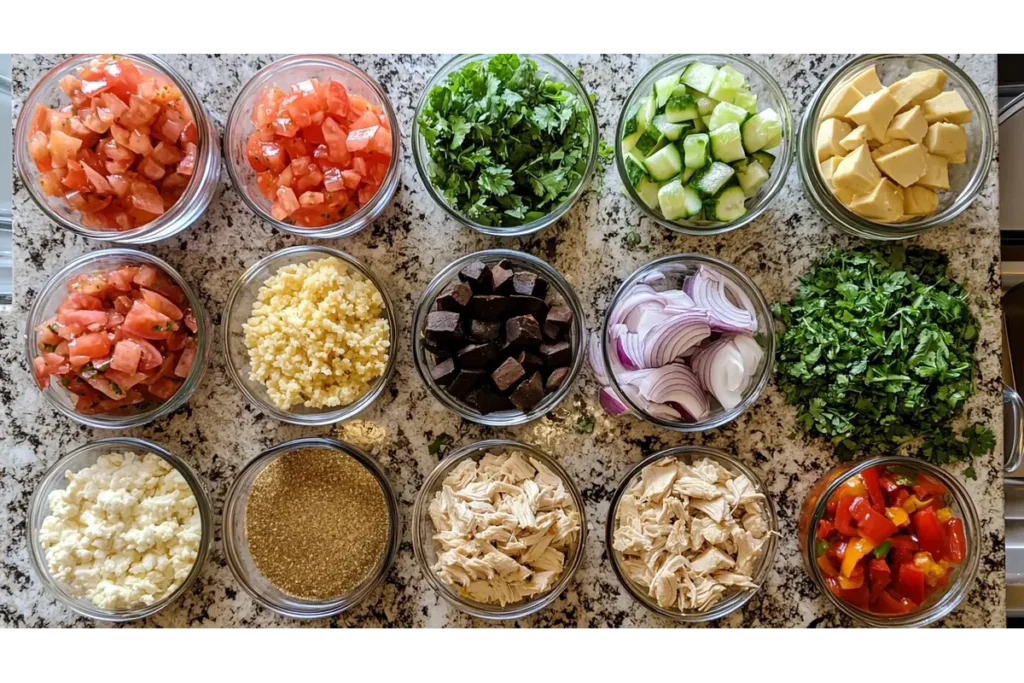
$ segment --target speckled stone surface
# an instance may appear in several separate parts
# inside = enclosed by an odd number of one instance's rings
[[[378,78],[396,106],[403,135],[403,181],[392,206],[374,226],[334,245],[362,259],[384,280],[396,303],[402,343],[390,390],[356,422],[316,429],[280,425],[250,408],[230,384],[218,349],[204,382],[188,406],[156,424],[130,432],[159,442],[191,461],[207,484],[218,515],[229,483],[242,464],[268,446],[300,436],[331,435],[363,446],[384,466],[400,497],[405,528],[398,560],[380,590],[351,612],[312,626],[484,626],[454,610],[429,589],[414,560],[409,529],[411,508],[419,487],[438,460],[427,449],[441,432],[453,437],[452,448],[486,437],[510,437],[533,443],[555,455],[575,477],[587,500],[588,548],[575,582],[553,605],[519,626],[671,626],[632,601],[616,582],[604,551],[603,528],[612,491],[628,467],[655,450],[686,443],[705,443],[738,455],[762,474],[780,511],[782,539],[775,567],[762,591],[740,612],[717,623],[722,626],[828,626],[845,624],[803,573],[796,540],[797,513],[806,491],[834,462],[824,444],[798,436],[793,409],[771,385],[754,407],[733,424],[695,437],[676,434],[634,420],[605,418],[596,400],[596,385],[588,370],[558,413],[517,429],[494,430],[463,423],[430,398],[412,367],[409,328],[413,306],[432,275],[455,256],[498,245],[525,250],[548,260],[575,286],[593,327],[618,283],[638,266],[664,253],[697,252],[721,256],[749,274],[771,302],[789,298],[797,276],[828,247],[855,243],[824,223],[804,198],[794,162],[785,188],[772,206],[755,224],[724,236],[697,238],[675,235],[644,219],[619,191],[620,182],[613,167],[603,172],[604,191],[588,192],[564,220],[528,239],[502,240],[481,236],[447,218],[430,200],[413,165],[408,139],[421,87],[445,60],[439,56],[354,56],[350,60]],[[20,338],[26,310],[50,273],[77,255],[103,247],[51,226],[16,180],[14,202],[16,304],[0,317],[0,590],[0,626],[91,626],[47,595],[30,572],[26,549],[27,501],[43,472],[68,450],[103,435],[55,415],[32,386]],[[969,402],[967,416],[1001,432],[999,280],[996,167],[979,198],[956,222],[916,241],[948,252],[955,276],[965,283],[982,329],[978,360],[978,395]],[[274,232],[246,209],[222,174],[222,190],[203,219],[180,236],[146,249],[172,263],[198,290],[216,323],[231,284],[247,266],[268,253],[304,240]],[[1004,626],[1004,547],[1001,445],[975,463],[978,479],[967,484],[982,518],[982,565],[977,585],[946,626]],[[140,626],[280,626],[297,624],[259,607],[239,588],[226,567],[218,528],[214,553],[189,594]],[[236,93],[257,70],[274,59],[268,56],[170,55],[167,60],[186,78],[221,128]],[[602,136],[609,141],[628,90],[658,57],[625,55],[571,56],[563,57],[569,68],[582,67],[585,86],[596,94]],[[798,115],[822,80],[847,58],[843,56],[754,56],[780,81]],[[50,56],[14,57],[15,109],[43,73],[59,60]],[[996,94],[995,56],[953,58],[979,84],[993,110]],[[578,418],[596,415],[593,433],[575,433]],[[628,249],[623,238],[631,229],[640,233],[640,246]]]

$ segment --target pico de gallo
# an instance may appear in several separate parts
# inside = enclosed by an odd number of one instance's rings
[[[816,526],[814,556],[828,589],[840,599],[859,609],[881,615],[907,614],[916,610],[935,593],[945,589],[956,566],[964,561],[967,549],[963,520],[955,516],[948,503],[949,491],[941,482],[922,472],[890,465],[871,467],[845,480],[828,501],[825,514]]]
[[[246,139],[245,152],[250,165],[256,171],[259,190],[271,203],[271,215],[277,220],[303,227],[321,227],[341,221],[369,202],[381,187],[392,161],[392,142],[391,124],[386,114],[378,107],[334,80],[322,82],[313,77],[290,87],[287,91],[272,86],[263,93],[249,117],[257,129]]]
[[[70,102],[56,109],[37,104],[29,124],[28,152],[40,173],[39,183],[47,196],[62,197],[72,209],[79,211],[81,224],[89,229],[123,231],[145,225],[164,213],[181,197],[190,181],[196,164],[197,130],[193,116],[178,87],[162,75],[144,72],[131,58],[107,55],[95,58],[77,70],[78,76],[67,74],[58,83]]]
[[[33,360],[35,380],[43,390],[54,380],[71,394],[76,410],[85,414],[122,414],[135,405],[135,410],[171,399],[191,372],[197,353],[197,320],[184,292],[162,271],[148,263],[76,276],[67,283],[67,296],[58,307],[55,315],[35,328],[39,353]]]

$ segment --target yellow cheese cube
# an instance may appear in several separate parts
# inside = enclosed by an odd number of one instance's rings
[[[832,182],[836,188],[843,188],[851,190],[858,194],[868,193],[875,187],[881,178],[881,174],[871,158],[869,148],[865,145],[861,145],[844,158],[836,168],[832,178]]]
[[[852,130],[851,126],[844,121],[835,118],[822,121],[819,126],[816,141],[816,146],[818,161],[822,161],[832,156],[843,156],[847,153],[840,143]]]
[[[962,126],[954,123],[936,122],[929,126],[923,142],[931,153],[952,159],[965,154],[967,147],[966,132]]]
[[[892,140],[873,150],[871,155],[873,160],[877,161],[878,158],[885,155],[911,145],[911,142],[903,140]]]
[[[923,102],[921,106],[923,115],[929,124],[939,121],[960,124],[964,124],[972,121],[972,113],[959,93],[954,90],[945,92]]]
[[[939,69],[930,69],[910,74],[905,78],[895,82],[887,88],[900,105],[899,110],[904,111],[938,95],[945,88],[947,80],[947,74]]]
[[[948,158],[947,160],[949,164],[962,164],[966,163],[967,159],[965,151]]]
[[[891,140],[895,139],[908,140],[915,143],[921,142],[928,132],[928,124],[924,118],[920,106],[915,106],[905,112],[897,115],[890,124],[886,134],[887,139]]]
[[[938,203],[938,196],[933,190],[919,185],[914,185],[904,189],[904,214],[912,216],[924,216],[932,213],[937,209]]]
[[[868,194],[858,196],[849,204],[849,208],[860,215],[882,222],[893,222],[903,219],[904,196],[903,189],[895,185],[887,178],[883,178]]]
[[[936,190],[950,190],[949,184],[947,160],[943,157],[935,155],[926,152],[926,173],[917,181],[919,185]]]
[[[870,135],[870,131],[866,125],[860,125],[840,141],[840,145],[846,150],[851,151],[864,144],[866,144]]]
[[[834,188],[834,194],[844,205],[849,206],[857,196],[855,192],[846,188]]]
[[[889,94],[887,89],[882,89],[861,99],[848,113],[848,118],[859,125],[866,124],[875,138],[884,141],[885,134],[898,108],[898,102]]]
[[[850,83],[839,88],[828,97],[823,107],[822,113],[820,115],[820,119],[835,118],[845,118],[851,108],[865,96]]]
[[[883,172],[902,187],[908,187],[919,181],[925,174],[927,170],[926,158],[928,154],[923,145],[917,143],[880,157],[875,162],[879,170]]]
[[[829,188],[833,188],[832,177],[835,171],[842,159],[842,157],[833,156],[819,163],[819,167],[824,181]]]
[[[855,75],[849,83],[851,85],[864,96],[866,96],[882,90],[883,86],[878,76],[874,64]]]

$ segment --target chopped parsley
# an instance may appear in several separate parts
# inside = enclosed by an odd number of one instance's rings
[[[623,241],[626,247],[631,250],[637,248],[641,242],[641,235],[635,230],[631,230],[623,236]]]
[[[453,441],[453,437],[446,433],[440,433],[427,448],[430,455],[441,455],[446,451],[449,444]]]
[[[578,418],[574,428],[577,433],[584,434],[588,434],[594,431],[596,420],[593,415],[583,415]]]

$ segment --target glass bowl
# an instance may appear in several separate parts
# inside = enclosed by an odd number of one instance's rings
[[[137,427],[168,416],[185,404],[196,391],[208,367],[212,346],[212,325],[200,298],[177,271],[163,260],[141,251],[123,248],[112,248],[88,253],[68,263],[49,279],[36,297],[29,312],[24,336],[27,367],[31,370],[33,358],[38,355],[38,326],[56,314],[56,310],[67,293],[66,284],[73,276],[111,269],[124,265],[149,264],[166,274],[184,292],[193,311],[197,325],[197,352],[191,371],[175,394],[167,401],[137,412],[119,415],[85,414],[76,411],[69,392],[60,387],[58,382],[50,382],[49,388],[39,390],[49,403],[61,414],[87,426],[105,429],[125,429]]]
[[[775,79],[759,64],[740,55],[719,55],[691,54],[672,56],[658,63],[646,73],[628,95],[620,114],[615,136],[615,153],[616,165],[625,193],[646,217],[668,229],[680,233],[699,236],[724,233],[744,226],[756,220],[772,203],[785,185],[794,150],[792,112],[784,93]],[[682,71],[685,65],[695,61],[716,66],[731,66],[744,75],[753,92],[758,96],[758,109],[771,108],[778,113],[783,125],[781,146],[769,151],[777,158],[770,172],[770,179],[761,186],[754,197],[746,201],[747,213],[731,222],[680,220],[668,220],[660,212],[650,208],[640,197],[628,179],[624,163],[622,140],[627,120],[641,99],[652,92],[654,82],[673,73]]]
[[[37,105],[60,106],[67,104],[67,97],[58,85],[61,77],[77,74],[77,70],[99,55],[85,54],[66,59],[44,75],[27,96],[20,110],[15,133],[15,160],[23,183],[33,200],[51,221],[83,237],[123,244],[146,244],[169,238],[190,226],[202,216],[214,197],[220,175],[220,158],[215,127],[202,102],[183,79],[164,61],[152,55],[125,55],[136,62],[142,72],[159,74],[174,83],[182,93],[192,113],[197,129],[197,151],[194,172],[183,194],[173,206],[151,222],[127,231],[99,230],[85,227],[81,224],[79,212],[70,208],[62,197],[48,197],[40,188],[40,173],[29,155],[28,148],[31,115]]]
[[[578,377],[583,366],[586,346],[585,312],[572,287],[558,271],[544,261],[530,254],[506,249],[492,249],[469,254],[450,263],[433,278],[421,296],[413,315],[413,361],[422,380],[434,398],[461,418],[479,424],[501,427],[523,424],[544,416],[565,399]],[[557,391],[548,394],[530,411],[509,410],[484,414],[447,393],[431,376],[431,370],[435,364],[424,342],[423,335],[429,314],[433,309],[435,300],[449,284],[457,280],[457,272],[470,263],[478,260],[490,265],[507,259],[516,267],[536,274],[547,280],[550,286],[549,297],[553,294],[552,301],[569,307],[573,312],[569,341],[574,353],[569,375]]]
[[[838,611],[856,622],[874,627],[919,627],[931,624],[950,614],[967,596],[973,587],[980,564],[981,550],[981,532],[978,514],[969,494],[959,480],[944,470],[924,461],[906,456],[886,456],[870,458],[859,462],[840,465],[823,476],[808,493],[803,502],[799,522],[799,542],[805,571],[818,589]],[[882,467],[896,464],[902,469],[924,473],[938,480],[949,490],[948,499],[954,516],[963,519],[967,549],[964,561],[957,567],[946,591],[932,595],[921,610],[905,615],[885,615],[873,614],[850,605],[833,594],[827,587],[815,558],[816,528],[825,514],[828,501],[846,480],[871,467]]]
[[[587,530],[583,498],[578,488],[569,475],[552,457],[535,447],[511,440],[498,439],[477,442],[458,449],[444,458],[434,469],[421,487],[413,509],[413,548],[418,564],[430,587],[451,605],[470,615],[488,620],[508,620],[522,618],[542,610],[556,600],[570,584],[583,559]],[[520,451],[542,463],[561,479],[580,517],[580,529],[574,549],[565,561],[562,574],[550,591],[527,600],[504,606],[474,601],[439,579],[432,569],[437,555],[433,540],[435,530],[429,514],[429,505],[435,494],[440,491],[444,480],[457,465],[467,459],[478,459],[489,452],[503,453],[507,451]]]
[[[213,543],[214,533],[213,510],[201,480],[186,462],[160,445],[145,439],[118,437],[90,442],[72,451],[49,468],[31,498],[29,505],[28,534],[29,558],[34,571],[44,587],[62,603],[78,614],[95,620],[111,622],[124,622],[152,616],[184,595],[202,571]],[[45,554],[40,542],[40,534],[43,522],[50,513],[48,498],[53,491],[64,489],[67,485],[66,472],[77,472],[96,463],[99,457],[113,452],[153,453],[171,464],[187,482],[198,504],[202,528],[200,544],[194,565],[185,580],[171,593],[150,605],[127,609],[112,610],[99,607],[86,599],[72,596],[63,585],[51,576]]]
[[[595,362],[600,363],[609,383],[608,387],[629,412],[647,421],[669,429],[681,432],[700,432],[717,428],[734,420],[756,402],[772,375],[775,352],[775,331],[773,317],[769,306],[759,289],[746,275],[730,264],[712,257],[698,254],[681,254],[663,257],[638,268],[623,282],[609,303],[598,342],[599,348],[592,351]],[[702,266],[709,267],[722,273],[738,286],[749,300],[757,318],[757,330],[753,334],[764,353],[757,370],[738,404],[727,411],[709,394],[711,410],[706,419],[696,422],[679,422],[647,411],[632,397],[624,391],[615,376],[607,344],[612,314],[629,291],[638,283],[646,283],[659,291],[680,287],[684,278],[696,272]],[[665,274],[664,278],[658,277],[658,273]]]
[[[612,497],[606,524],[606,549],[610,557],[613,570],[620,583],[632,597],[652,612],[685,623],[704,623],[722,618],[740,609],[760,590],[772,569],[778,542],[778,520],[774,504],[769,492],[756,472],[740,460],[719,450],[702,446],[683,446],[664,450],[646,457],[634,466],[625,476]],[[644,468],[668,456],[688,464],[704,458],[710,459],[736,474],[744,474],[764,497],[764,510],[769,529],[764,546],[754,568],[752,579],[759,587],[736,590],[704,612],[686,612],[662,607],[647,594],[647,590],[627,577],[620,564],[622,560],[621,553],[614,549],[614,532],[616,527],[619,502],[632,483],[640,476]]]
[[[233,185],[248,208],[263,220],[283,231],[295,235],[318,238],[339,238],[355,234],[376,220],[392,202],[400,182],[401,172],[401,137],[397,117],[387,95],[379,84],[359,68],[337,58],[324,55],[294,55],[276,61],[260,70],[246,83],[233,104],[226,123],[223,143],[227,169]],[[392,127],[392,160],[383,183],[370,202],[342,221],[318,228],[305,228],[275,219],[270,213],[271,203],[259,190],[256,173],[248,162],[245,152],[246,141],[256,128],[249,117],[265,88],[276,86],[284,89],[311,78],[326,81],[332,79],[341,83],[351,92],[360,95],[384,111]]]
[[[431,161],[424,138],[419,129],[418,121],[431,91],[446,80],[449,75],[473,62],[486,60],[496,55],[490,54],[467,54],[457,56],[444,64],[425,86],[416,110],[416,117],[412,126],[412,150],[418,173],[430,197],[454,220],[484,234],[501,237],[516,237],[535,233],[555,223],[566,214],[583,194],[589,184],[597,165],[599,140],[599,131],[596,112],[588,93],[570,69],[549,54],[521,54],[520,57],[535,60],[539,72],[547,74],[552,80],[567,84],[586,106],[592,132],[587,167],[579,184],[568,198],[544,216],[518,226],[506,227],[486,225],[472,220],[448,204],[443,195],[433,184],[430,173]]]
[[[797,153],[800,176],[809,201],[822,216],[845,232],[864,239],[895,240],[910,238],[947,223],[964,212],[979,195],[988,177],[995,146],[991,116],[986,99],[971,78],[952,62],[938,55],[914,55],[884,54],[880,55],[862,55],[851,60],[841,67],[818,88],[803,114]],[[874,63],[882,84],[889,84],[915,71],[936,68],[945,71],[948,76],[946,90],[957,90],[973,113],[972,121],[964,126],[967,136],[967,163],[949,165],[950,191],[940,193],[938,210],[918,219],[889,224],[876,222],[858,215],[849,209],[833,194],[821,176],[815,148],[815,142],[819,113],[831,94],[858,73]]]
[[[395,559],[401,539],[401,534],[398,501],[384,471],[375,460],[351,444],[323,438],[300,438],[273,447],[259,454],[244,465],[229,489],[224,507],[222,533],[227,564],[234,578],[255,601],[278,614],[297,619],[310,619],[327,617],[346,611],[367,597],[385,578]],[[284,593],[262,576],[249,552],[245,528],[246,508],[252,485],[263,470],[281,456],[296,451],[322,448],[331,449],[348,455],[365,467],[376,479],[382,488],[388,509],[389,525],[387,548],[373,571],[361,583],[348,593],[333,599],[320,601],[298,598]]]
[[[371,405],[384,390],[394,369],[397,338],[397,323],[392,302],[383,284],[364,264],[344,252],[324,246],[296,246],[277,251],[263,258],[244,272],[229,292],[221,324],[222,339],[228,373],[235,384],[251,404],[265,414],[282,422],[308,426],[328,425],[352,418]],[[281,268],[293,264],[304,263],[335,256],[376,287],[384,301],[384,314],[389,324],[389,356],[384,372],[359,399],[347,405],[334,408],[308,408],[299,404],[285,410],[274,405],[262,384],[250,378],[250,363],[242,325],[250,318],[253,305],[264,282]]]

